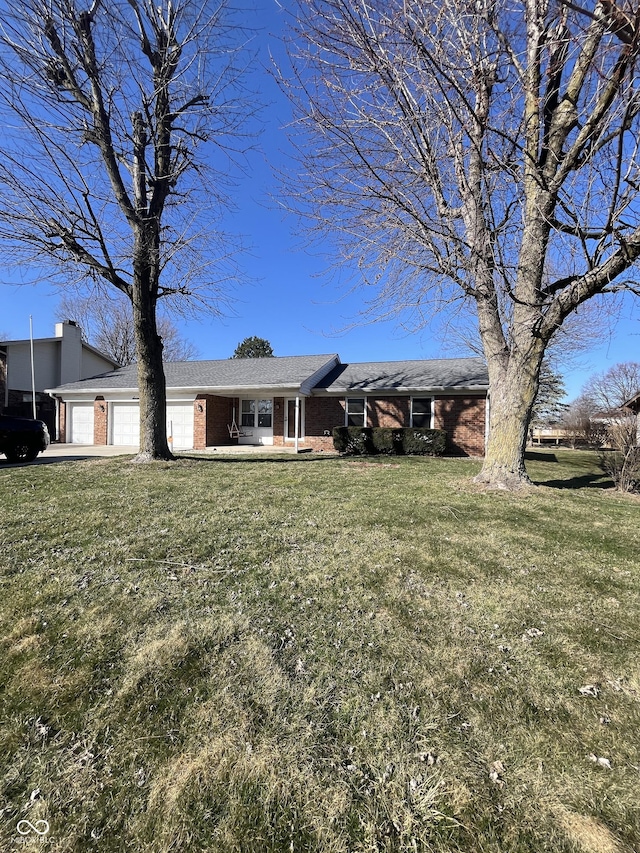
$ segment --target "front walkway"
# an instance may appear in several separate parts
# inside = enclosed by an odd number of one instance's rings
[[[112,457],[126,455],[135,455],[138,451],[138,446],[90,445],[86,445],[74,443],[52,443],[44,452],[37,457],[36,461],[46,462],[75,460],[99,457]],[[201,450],[175,450],[177,456],[204,456],[234,454],[262,456],[260,455],[296,454],[295,448],[291,446],[245,445],[221,445]],[[302,453],[308,452],[303,445],[300,449]]]
[[[238,444],[240,445],[218,445],[214,447],[207,447],[206,449],[186,451],[176,451],[176,453],[190,455],[202,455],[243,454],[255,455],[282,454],[296,454],[295,447],[291,445],[283,446]],[[301,451],[305,452],[304,446],[301,446]]]

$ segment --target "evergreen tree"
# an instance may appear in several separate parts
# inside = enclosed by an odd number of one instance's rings
[[[236,348],[231,358],[254,358],[273,357],[274,355],[272,347],[268,340],[256,336],[252,336],[244,339]]]
[[[569,408],[569,404],[561,402],[566,396],[566,390],[562,376],[556,371],[551,368],[547,362],[543,361],[540,372],[539,387],[532,414],[531,427],[547,426],[559,423]]]

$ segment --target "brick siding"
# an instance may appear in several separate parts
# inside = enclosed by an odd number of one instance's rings
[[[94,402],[94,436],[93,443],[96,445],[106,445],[108,442],[108,406],[103,396],[97,396]]]
[[[344,399],[332,397],[310,397],[305,400],[305,446],[310,447],[315,451],[333,451],[333,428],[344,424]]]
[[[455,455],[483,456],[485,446],[485,419],[486,401],[484,397],[471,395],[462,397],[436,397],[434,403],[434,427],[446,430],[448,439],[446,453]],[[239,422],[239,399],[202,394],[194,402],[194,449],[236,444],[237,440],[229,437],[228,427],[232,422],[234,405]],[[345,401],[343,397],[317,396],[304,399],[304,436],[301,440],[301,446],[317,451],[333,451],[333,428],[345,424]],[[408,427],[410,423],[410,396],[372,397],[367,398],[367,425],[378,427]],[[285,438],[286,399],[275,396],[273,412],[273,446],[291,445]],[[108,436],[107,405],[99,396],[94,403],[94,443],[106,445]],[[59,405],[60,436],[66,436],[66,406],[62,401]]]
[[[410,420],[410,397],[371,397],[367,399],[367,425],[371,427],[402,427],[409,426]]]
[[[237,440],[230,437],[228,427],[232,424],[233,414],[233,404],[236,403],[236,419],[238,411],[237,401],[232,398],[209,395],[199,395],[194,402],[194,449],[204,449],[209,446],[237,444]]]
[[[486,399],[480,396],[459,397],[439,397],[435,399],[434,427],[447,431],[447,444],[446,453],[453,455],[476,456],[483,456],[485,449],[485,425]]]
[[[67,442],[66,425],[67,403],[59,400],[58,405],[58,440],[63,443]]]
[[[445,429],[448,438],[446,452],[452,455],[483,456],[485,447],[485,417],[486,401],[484,396],[474,396],[460,397],[436,397],[434,403],[434,428]],[[315,450],[333,450],[332,432],[334,427],[345,425],[345,398],[329,397],[312,397],[306,399],[305,428],[305,445]],[[371,397],[367,398],[367,425],[374,427],[410,427],[411,396]],[[329,431],[329,436],[324,435],[325,431]]]
[[[273,400],[273,442],[274,446],[282,446],[286,444],[284,435],[285,421],[285,398],[281,397],[275,397]]]

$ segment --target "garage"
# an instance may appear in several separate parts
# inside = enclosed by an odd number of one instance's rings
[[[111,444],[119,446],[139,446],[139,420],[140,418],[139,407],[137,403],[126,403],[114,402],[112,406],[111,429]]]
[[[140,427],[139,423],[140,415],[138,403],[113,402],[112,406],[111,425],[111,444],[122,446],[139,446]],[[188,403],[174,403],[167,405],[166,411],[167,431],[167,436],[173,438],[173,450],[193,449],[194,423],[193,403]]]
[[[173,439],[172,446],[173,450],[181,450],[192,449],[194,444],[194,414],[193,403],[175,403],[167,405],[167,436]]]
[[[94,444],[94,407],[93,402],[90,403],[73,403],[69,404],[69,426],[68,431],[70,442],[78,444]]]

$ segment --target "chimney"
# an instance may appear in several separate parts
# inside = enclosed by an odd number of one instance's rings
[[[55,336],[62,339],[61,343],[60,364],[60,384],[77,381],[81,378],[82,358],[82,332],[80,327],[75,321],[67,320],[55,324]]]

